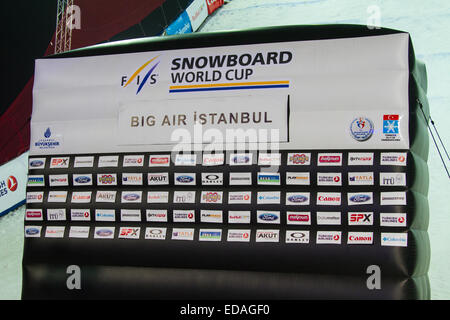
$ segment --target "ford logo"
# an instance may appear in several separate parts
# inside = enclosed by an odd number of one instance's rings
[[[141,197],[137,194],[128,194],[124,196],[123,195],[123,199],[129,201],[134,201],[139,199]]]
[[[101,229],[97,231],[96,230],[96,234],[99,236],[104,237],[112,235],[112,231],[108,229]]]
[[[248,163],[250,160],[251,159],[247,156],[236,156],[233,158],[233,162],[236,163]]]
[[[75,177],[75,182],[80,183],[89,183],[91,180],[92,179],[86,176],[81,176],[76,178]]]
[[[35,235],[39,233],[39,229],[35,228],[29,228],[26,230],[26,234],[29,235]]]
[[[308,199],[308,197],[301,195],[294,195],[289,197],[288,196],[288,201],[290,202],[299,203],[306,202]]]
[[[274,214],[270,213],[266,213],[259,215],[259,217],[261,220],[268,221],[276,221],[278,218],[278,216]]]
[[[189,183],[194,181],[194,178],[190,176],[180,176],[176,178],[177,181],[183,183]]]
[[[372,198],[368,195],[360,194],[358,194],[351,197],[350,196],[350,201],[360,203],[365,202],[370,200]]]
[[[44,163],[43,161],[39,160],[34,160],[30,162],[30,166],[33,167],[39,167],[43,165]]]

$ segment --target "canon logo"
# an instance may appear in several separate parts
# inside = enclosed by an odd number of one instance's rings
[[[336,202],[341,201],[341,198],[339,197],[324,196],[320,196],[318,197],[319,201],[323,201]]]
[[[372,237],[370,236],[354,236],[350,235],[349,238],[350,241],[365,241],[369,242],[372,241]]]

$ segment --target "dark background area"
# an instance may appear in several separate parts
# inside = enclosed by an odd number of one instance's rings
[[[34,70],[34,60],[44,55],[54,33],[56,24],[56,14],[57,0],[22,0],[16,1],[6,0],[2,0],[0,10],[1,14],[2,34],[1,67],[1,79],[2,77],[0,108],[0,117],[22,90],[33,74]]]

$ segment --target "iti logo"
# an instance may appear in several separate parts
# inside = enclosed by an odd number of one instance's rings
[[[383,133],[386,134],[398,134],[399,132],[399,115],[383,115]]]
[[[121,82],[121,86],[125,88],[126,87],[135,80],[135,82],[138,88],[136,92],[136,96],[140,92],[146,83],[155,84],[157,80],[157,74],[153,74],[153,72],[160,62],[161,61],[156,61],[153,65],[152,63],[160,56],[157,56],[146,62],[135,71],[132,76],[128,80],[128,76],[122,76]],[[143,78],[141,78],[141,72],[142,74],[146,71],[143,70],[148,70]],[[149,70],[147,67],[150,65]]]

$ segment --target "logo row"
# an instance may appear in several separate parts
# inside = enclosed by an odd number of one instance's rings
[[[348,192],[344,198],[340,192],[317,192],[315,201],[311,199],[311,192],[285,192],[284,205],[302,206],[313,205],[314,201],[316,205],[341,206],[346,201],[347,205],[375,205],[373,192]],[[173,198],[169,199],[170,191],[148,191],[146,197],[146,203],[163,203],[186,204],[221,204],[225,203],[223,191],[204,191],[198,192],[201,198],[197,199],[197,191],[173,191]],[[407,205],[407,197],[406,192],[380,192],[379,205]],[[256,192],[256,204],[282,204],[282,195],[281,191],[260,191]],[[227,191],[227,204],[252,204],[252,191]],[[120,191],[120,203],[143,203],[143,191]],[[100,203],[116,203],[116,195],[119,191],[96,191],[95,202]],[[92,203],[92,191],[74,191],[71,195],[71,203]],[[48,191],[47,202],[66,203],[68,196],[68,191]],[[44,191],[37,191],[35,192],[27,192],[26,199],[27,203],[42,203],[44,199]]]
[[[112,209],[95,209],[93,219],[90,209],[70,209],[70,221],[107,221],[112,222],[116,221],[116,210]],[[379,222],[380,226],[389,227],[407,227],[407,217],[406,213],[379,213]],[[375,220],[373,212],[348,212],[347,217],[347,222],[349,226],[373,226]],[[301,212],[287,211],[285,215],[285,220],[287,225],[312,225],[312,217],[311,212]],[[341,212],[319,212],[315,213],[317,225],[341,225],[343,220]],[[256,210],[256,217],[257,223],[281,224],[282,216],[280,211],[276,211]],[[205,223],[224,223],[224,218],[223,211],[219,210],[200,210],[200,222]],[[251,224],[251,211],[228,211],[227,221],[231,224]],[[196,210],[172,210],[172,221],[176,223],[181,222],[187,222],[192,223],[196,222]],[[147,222],[169,222],[169,217],[168,211],[163,209],[147,209],[145,212]],[[127,209],[120,209],[120,221],[125,222],[142,222],[141,210]],[[47,221],[67,221],[66,208],[46,209],[47,217]],[[30,221],[44,221],[43,209],[26,209],[25,220]]]
[[[146,155],[123,155],[122,167],[143,167],[145,159],[148,156],[148,167],[169,167],[172,160],[175,166],[196,166],[199,162],[197,158],[197,154],[177,154],[172,158],[171,154]],[[282,153],[267,153],[259,152],[257,159],[253,159],[254,153],[230,153],[227,164],[231,166],[255,165],[266,166],[280,166],[282,161]],[[386,152],[380,154],[380,165],[406,166],[407,156],[407,152]],[[343,153],[317,153],[317,166],[343,166]],[[369,152],[365,153],[353,153],[348,153],[347,163],[349,166],[356,165],[367,165],[372,166],[374,163],[374,153]],[[294,152],[286,154],[286,165],[311,165],[311,153]],[[219,166],[225,164],[225,154],[221,153],[209,154],[202,154],[201,163],[204,166]],[[119,155],[109,155],[107,156],[98,156],[97,168],[119,167]],[[83,168],[94,167],[95,156],[76,156],[73,161],[73,168]],[[69,168],[70,162],[70,157],[54,157],[50,158],[49,169],[61,168]],[[46,166],[46,158],[33,158],[29,158],[29,169],[44,169]]]
[[[51,187],[62,186],[69,186],[70,179],[73,186],[92,186],[95,180],[98,186],[117,186],[119,181],[123,185],[143,185],[143,173],[124,173],[120,174],[112,173],[107,173],[103,174],[97,174],[94,180],[93,174],[73,174],[71,180],[68,174],[48,175],[48,182]],[[406,173],[402,172],[381,172],[379,175],[379,186],[406,186]],[[343,186],[342,172],[318,172],[316,176],[316,184],[319,186]],[[349,186],[374,185],[374,172],[349,172],[347,182]],[[286,172],[285,177],[285,185],[311,185],[310,172]],[[258,185],[281,185],[281,173],[258,172],[256,179]],[[197,173],[174,173],[173,176],[174,185],[196,186],[198,184]],[[252,185],[252,172],[229,172],[229,185]],[[207,172],[201,174],[201,185],[223,185],[224,180],[222,172]],[[147,173],[147,185],[169,185],[169,172],[163,172],[161,173]],[[29,175],[27,186],[32,187],[40,187],[45,186],[45,179],[44,175]]]
[[[167,228],[161,227],[146,227],[144,233],[144,239],[149,240],[167,240],[165,239],[177,240],[194,241],[194,237],[196,232],[194,228],[172,228],[171,233],[167,232]],[[310,244],[310,231],[302,230],[286,230],[285,235],[284,242],[288,244]],[[407,233],[381,233],[381,246],[394,246],[407,247]],[[342,231],[317,231],[315,239],[315,244],[342,244]],[[348,232],[346,239],[346,244],[353,245],[353,244],[370,245],[374,244],[374,237],[373,232]],[[280,243],[280,230],[276,229],[257,229],[253,240],[256,242],[261,242]],[[252,238],[252,233],[250,229],[230,229],[226,231],[226,242],[251,242]],[[225,236],[223,229],[198,229],[198,241],[222,241]],[[117,239],[133,239],[137,240],[141,238],[141,227],[117,227],[118,230]],[[116,227],[95,227],[93,239],[116,239]],[[90,227],[86,226],[71,226],[68,235],[69,238],[89,238],[90,231]],[[47,226],[44,235],[45,238],[64,238],[65,230],[65,226]],[[42,226],[25,226],[25,237],[42,237]]]

